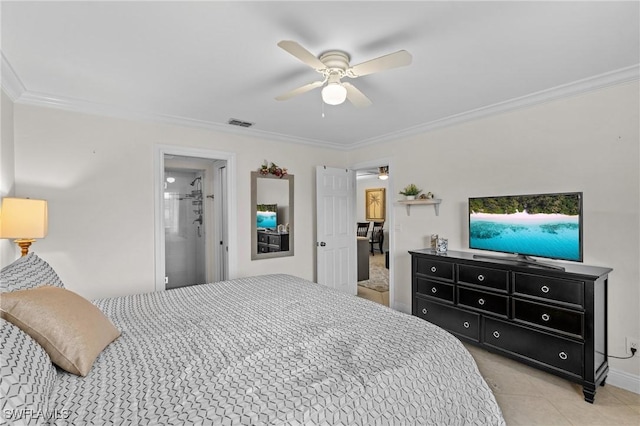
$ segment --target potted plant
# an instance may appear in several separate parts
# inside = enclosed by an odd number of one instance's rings
[[[407,200],[414,200],[416,196],[422,192],[422,190],[418,188],[415,184],[412,183],[408,185],[401,191],[398,193],[405,196]]]

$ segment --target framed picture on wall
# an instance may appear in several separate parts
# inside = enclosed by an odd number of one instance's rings
[[[385,188],[371,188],[365,190],[365,201],[366,221],[385,221]]]

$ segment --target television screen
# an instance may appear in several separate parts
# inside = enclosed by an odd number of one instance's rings
[[[256,223],[257,229],[268,229],[273,230],[277,229],[277,204],[257,204],[257,221]]]
[[[570,193],[500,196],[469,198],[469,248],[477,249],[564,260],[582,261],[582,193]]]

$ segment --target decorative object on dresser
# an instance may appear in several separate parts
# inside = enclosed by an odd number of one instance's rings
[[[438,234],[431,234],[430,237],[430,248],[435,250],[437,247]]]
[[[448,248],[448,239],[444,238],[438,237],[436,241],[436,250],[438,254],[443,254],[447,252]]]
[[[447,329],[459,338],[582,385],[585,400],[593,403],[597,385],[604,385],[609,370],[607,358],[607,287],[610,268],[568,264],[561,270],[516,263],[507,259],[476,259],[472,253],[453,251],[441,256],[431,249],[409,251],[412,257],[412,314]]]

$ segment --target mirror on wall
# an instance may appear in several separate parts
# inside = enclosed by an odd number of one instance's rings
[[[294,175],[288,175],[280,177],[272,175],[265,175],[258,172],[251,172],[251,208],[252,260],[291,256],[294,255],[293,237],[294,233]]]

